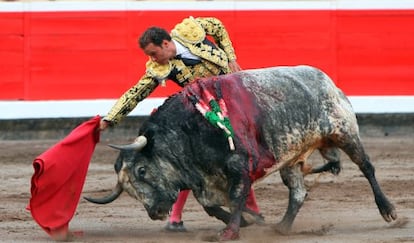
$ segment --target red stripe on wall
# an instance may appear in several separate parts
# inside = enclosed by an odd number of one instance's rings
[[[245,69],[270,66],[308,64],[321,68],[331,76],[347,95],[414,95],[414,10],[277,10],[255,11],[229,11],[100,11],[0,13],[0,99],[47,100],[116,98],[137,81],[144,72],[147,59],[137,45],[137,38],[148,26],[155,25],[170,29],[183,18],[189,16],[217,16],[225,24],[233,41],[240,65]],[[178,89],[173,83],[169,82],[168,88],[158,88],[152,97],[165,97]]]
[[[338,57],[337,72],[339,85],[349,94],[356,95],[369,95],[373,94],[382,95],[414,95],[414,30],[412,27],[414,23],[414,11],[400,10],[398,11],[338,11],[336,28],[337,30],[337,53]]]
[[[24,32],[23,13],[1,13],[0,16],[0,99],[9,99],[24,98],[24,79],[23,75],[24,49]]]

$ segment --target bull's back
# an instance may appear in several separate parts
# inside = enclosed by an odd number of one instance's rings
[[[241,78],[245,87],[254,95],[262,115],[260,122],[265,139],[270,146],[274,154],[282,154],[288,151],[292,153],[299,152],[291,149],[295,147],[305,150],[323,137],[337,132],[336,129],[340,126],[349,126],[344,130],[357,130],[355,117],[351,106],[348,100],[327,75],[319,69],[308,66],[297,66],[295,67],[276,67],[252,70],[247,70],[241,73]]]
[[[242,71],[241,73],[243,82],[247,89],[248,89],[263,103],[275,105],[280,104],[285,105],[298,105],[300,108],[306,106],[302,102],[306,101],[310,105],[321,105],[332,100],[332,98],[338,99],[347,98],[341,97],[341,92],[324,72],[316,68],[308,66],[296,66],[294,67],[275,67]]]

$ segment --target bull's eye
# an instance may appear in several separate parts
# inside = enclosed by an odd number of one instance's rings
[[[136,170],[136,175],[137,177],[142,179],[143,178],[145,177],[146,171],[145,167],[138,167]]]

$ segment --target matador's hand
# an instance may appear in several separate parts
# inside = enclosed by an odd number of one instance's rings
[[[110,122],[106,121],[102,119],[100,122],[99,130],[103,131],[104,130],[110,125]]]

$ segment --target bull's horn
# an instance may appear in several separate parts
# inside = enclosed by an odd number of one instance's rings
[[[84,197],[84,199],[92,203],[101,204],[105,204],[110,203],[119,197],[123,190],[121,183],[117,183],[116,187],[114,188],[110,194],[104,197],[100,198],[96,198]]]
[[[117,145],[111,144],[107,145],[109,146],[116,149],[121,150],[136,150],[138,151],[145,147],[147,143],[147,139],[145,136],[141,135],[135,139],[134,143],[129,144],[125,145]]]

